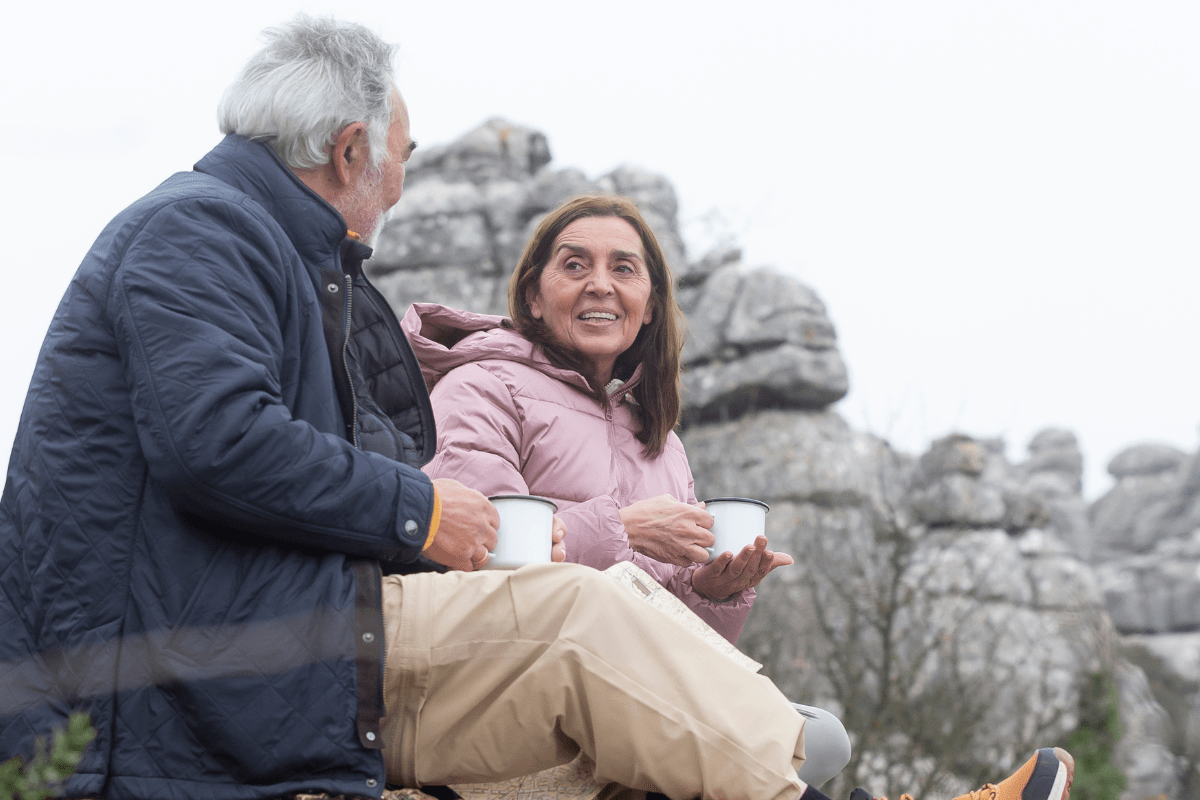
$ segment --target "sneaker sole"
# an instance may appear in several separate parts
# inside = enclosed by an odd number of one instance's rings
[[[1038,751],[1036,764],[1028,782],[1022,791],[1021,800],[1060,800],[1067,783],[1068,775],[1067,765],[1057,757],[1054,748],[1043,748]]]

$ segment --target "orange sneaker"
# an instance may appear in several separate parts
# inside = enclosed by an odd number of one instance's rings
[[[1063,748],[1044,748],[1037,751],[1021,768],[997,785],[989,784],[954,800],[1068,800],[1074,772],[1074,761],[1072,756]]]
[[[987,784],[981,788],[958,797],[954,800],[1068,800],[1074,772],[1074,761],[1072,756],[1063,748],[1042,748],[1014,773],[997,785]],[[870,800],[870,795],[859,787],[851,795],[851,800]],[[913,800],[909,794],[903,794],[899,800]]]

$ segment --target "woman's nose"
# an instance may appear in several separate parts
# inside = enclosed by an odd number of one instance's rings
[[[595,270],[591,276],[588,283],[587,290],[590,292],[603,295],[610,293],[612,288],[611,280],[607,270]]]

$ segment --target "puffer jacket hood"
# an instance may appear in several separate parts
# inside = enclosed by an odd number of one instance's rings
[[[509,318],[495,315],[479,314],[431,303],[414,303],[402,319],[402,328],[416,351],[427,387],[431,390],[444,375],[457,367],[485,359],[498,359],[524,364],[548,376],[586,392],[591,391],[586,378],[577,372],[552,365],[534,344],[515,331]]]
[[[413,304],[401,322],[418,358],[431,393],[438,432],[437,454],[424,469],[433,478],[453,478],[486,494],[535,494],[555,501],[566,527],[567,560],[603,569],[622,561],[631,561],[659,581],[729,641],[736,641],[756,593],[750,588],[720,603],[705,599],[691,588],[690,575],[699,565],[679,567],[654,560],[631,549],[618,513],[636,501],[667,494],[683,502],[696,503],[690,469],[680,439],[672,432],[660,456],[649,458],[636,435],[640,427],[628,391],[641,377],[640,365],[625,384],[611,388],[605,404],[597,403],[582,375],[550,364],[538,347],[517,333],[505,317],[471,313],[434,304]]]

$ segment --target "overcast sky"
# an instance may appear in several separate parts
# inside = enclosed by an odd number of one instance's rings
[[[855,427],[877,433],[912,453],[951,431],[1006,439],[1010,459],[1022,460],[1029,437],[1045,426],[1067,427],[1079,435],[1086,462],[1085,494],[1094,498],[1111,485],[1103,467],[1121,448],[1142,441],[1162,441],[1193,453],[1200,435],[1200,3],[1181,0],[786,2],[605,2],[577,8],[562,2],[275,2],[136,3],[113,0],[104,3],[22,4],[8,13],[9,36],[0,57],[7,170],[0,224],[9,247],[7,291],[0,293],[0,456],[6,461],[38,349],[54,308],[87,247],[112,216],[173,172],[188,168],[218,140],[214,106],[258,41],[258,32],[302,10],[360,20],[401,45],[397,78],[411,110],[414,137],[429,144],[451,140],[493,115],[545,132],[557,167],[578,166],[593,178],[625,162],[660,172],[674,182],[693,258],[715,239],[734,237],[752,266],[768,265],[811,285],[826,302],[851,374],[851,393],[837,407]]]

